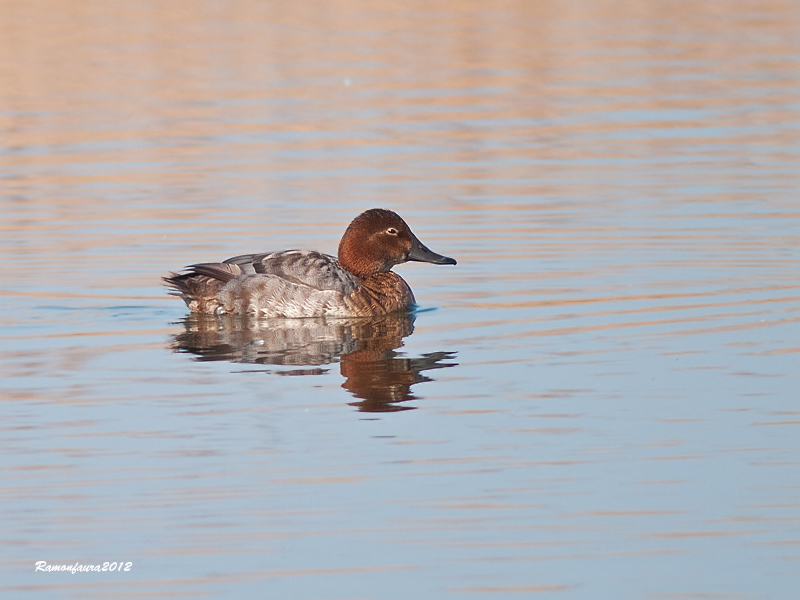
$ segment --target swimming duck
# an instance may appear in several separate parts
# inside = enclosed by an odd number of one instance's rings
[[[237,256],[218,263],[202,263],[189,266],[181,274],[171,273],[163,279],[173,295],[181,297],[192,312],[211,314],[244,314],[268,317],[373,316],[412,309],[415,305],[415,298],[408,284],[391,270],[394,265],[409,261],[456,265],[456,260],[433,252],[420,242],[400,216],[390,210],[372,209],[362,213],[351,222],[340,241],[337,257],[310,250],[294,250]]]

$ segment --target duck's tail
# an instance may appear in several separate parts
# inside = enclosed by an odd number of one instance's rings
[[[220,304],[217,295],[228,282],[242,273],[241,269],[238,265],[222,263],[204,263],[189,266],[183,273],[172,273],[162,278],[169,289],[169,294],[181,297],[192,312],[211,314],[215,314]]]

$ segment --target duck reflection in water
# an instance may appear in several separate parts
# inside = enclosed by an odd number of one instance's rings
[[[342,386],[360,401],[349,403],[364,412],[387,412],[413,409],[403,403],[417,398],[410,392],[413,385],[432,380],[421,373],[428,370],[456,366],[451,360],[456,356],[454,352],[435,352],[416,358],[403,357],[396,350],[403,345],[403,338],[412,334],[415,317],[413,313],[396,313],[372,318],[329,318],[267,319],[244,316],[224,315],[218,316],[191,314],[183,320],[185,331],[174,336],[173,350],[195,354],[199,360],[225,360],[238,363],[299,367],[294,369],[281,369],[274,372],[283,375],[318,375],[329,371],[324,366],[338,361],[345,380]]]

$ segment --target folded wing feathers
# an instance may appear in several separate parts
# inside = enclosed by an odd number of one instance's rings
[[[287,282],[310,287],[321,291],[330,290],[346,294],[350,293],[358,286],[353,276],[340,267],[338,261],[335,257],[315,251],[305,250],[290,250],[264,254],[243,255],[227,259],[224,264],[239,266],[243,274],[254,274],[275,275]]]
[[[163,279],[171,289],[170,293],[182,297],[192,311],[211,313],[221,309],[226,312],[243,313],[252,311],[250,304],[276,307],[277,314],[304,316],[314,313],[323,314],[327,303],[353,292],[358,286],[356,279],[349,273],[340,267],[335,257],[312,251],[295,250],[264,254],[256,254],[236,256],[219,263],[201,263],[189,266],[182,274],[171,273]]]
[[[238,264],[224,263],[200,263],[187,267],[188,275],[203,275],[220,281],[226,283],[237,276],[243,274],[243,270]]]

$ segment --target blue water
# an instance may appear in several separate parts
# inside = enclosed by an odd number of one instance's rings
[[[221,598],[362,599],[542,597],[585,599],[747,598],[789,600],[800,583],[800,407],[797,394],[800,327],[800,149],[797,8],[784,6],[580,3],[570,6],[513,2],[502,7],[350,4],[330,8],[254,2],[148,5],[88,2],[79,12],[45,0],[41,14],[26,5],[8,6],[1,16],[9,44],[25,52],[0,53],[0,216],[0,399],[0,526],[0,596],[12,598]],[[458,266],[399,265],[421,305],[417,314],[374,322],[270,322],[247,319],[196,320],[160,285],[160,276],[185,265],[250,252],[306,247],[332,253],[351,218],[373,205],[395,209],[429,248],[458,259]],[[53,565],[132,564],[127,572],[35,572],[37,560]]]

